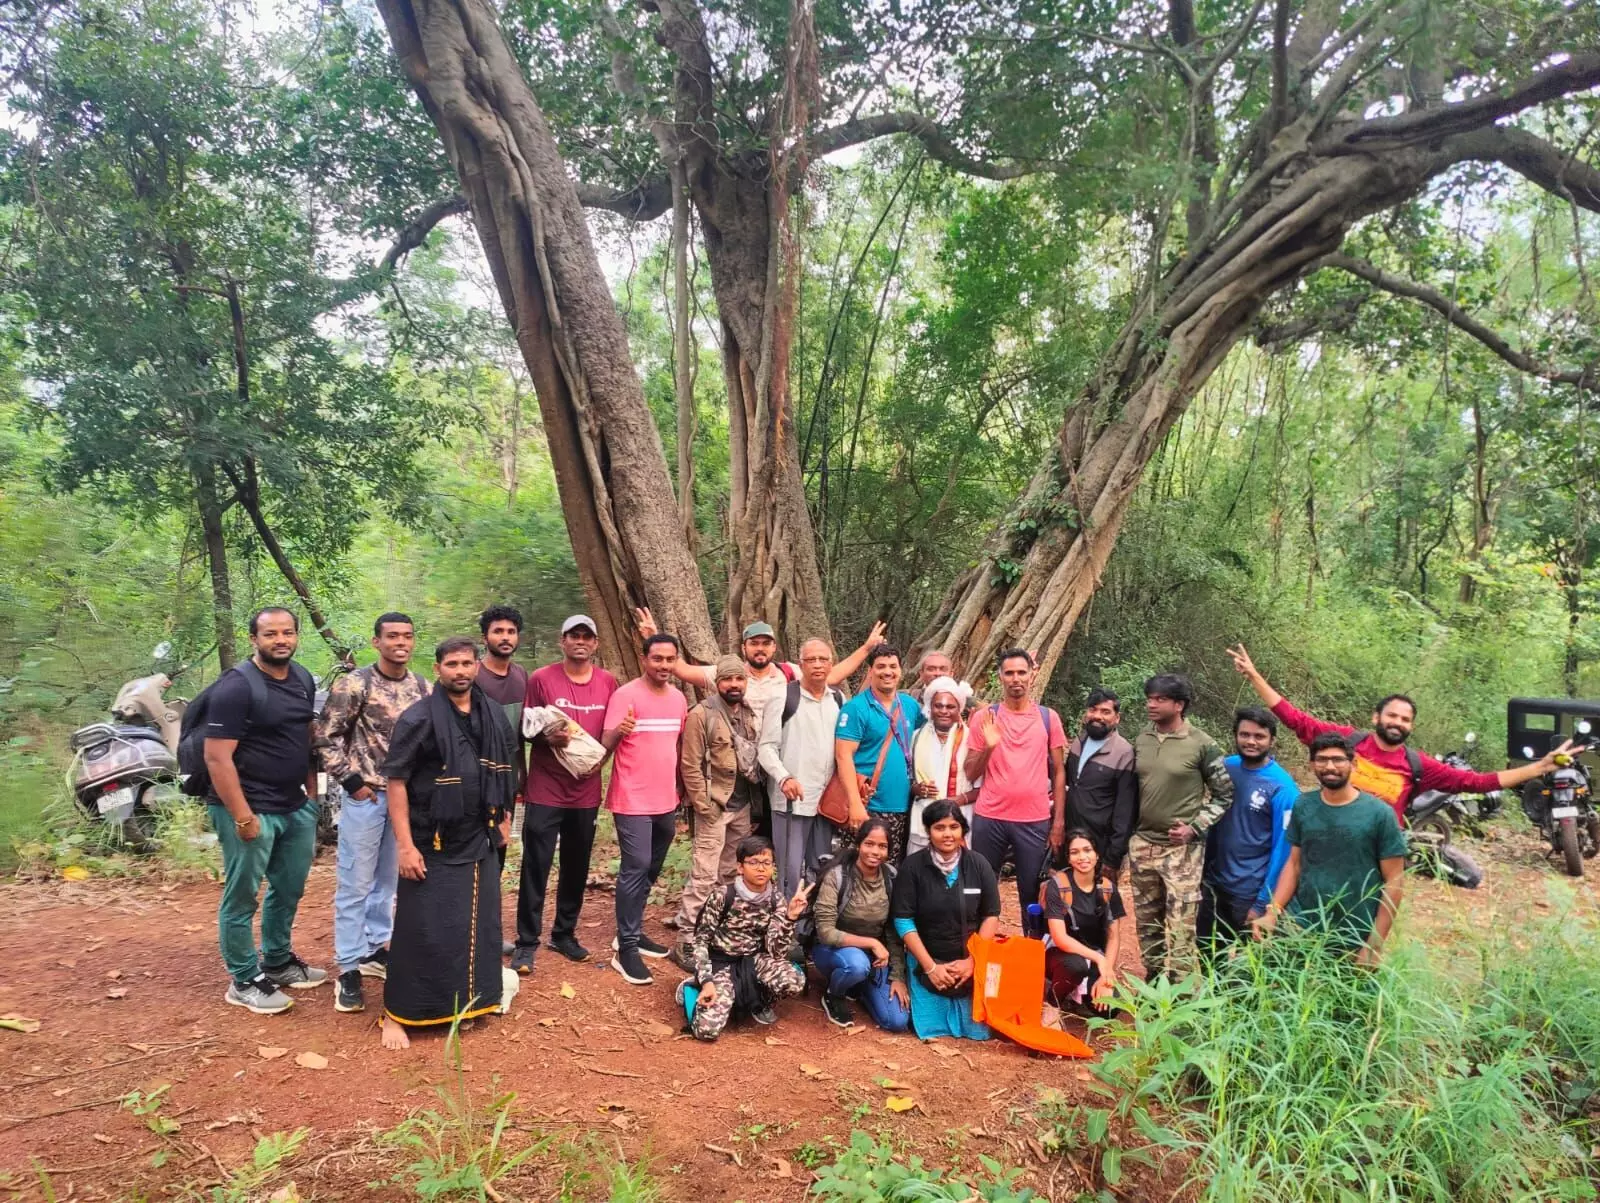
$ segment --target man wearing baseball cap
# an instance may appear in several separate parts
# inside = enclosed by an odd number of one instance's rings
[[[685,797],[694,814],[691,872],[682,893],[676,924],[681,936],[675,958],[683,966],[688,938],[709,895],[732,880],[737,869],[736,850],[740,840],[752,833],[752,805],[760,795],[759,732],[746,699],[746,665],[738,656],[722,655],[713,667],[715,690],[689,711],[684,724],[679,766]]]
[[[524,845],[518,894],[516,944],[510,964],[519,974],[531,973],[541,933],[548,878],[559,845],[561,863],[549,946],[572,961],[586,961],[591,953],[577,940],[576,930],[587,882],[601,792],[601,771],[575,778],[558,759],[555,752],[569,741],[568,731],[559,728],[530,739],[522,837]],[[613,675],[593,662],[598,649],[597,624],[586,614],[575,614],[565,619],[560,628],[562,659],[537,670],[528,677],[525,707],[555,707],[596,740],[602,740],[606,707],[619,685]]]

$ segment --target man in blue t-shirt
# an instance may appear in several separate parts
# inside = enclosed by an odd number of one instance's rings
[[[843,780],[850,805],[852,831],[871,814],[883,817],[888,827],[891,863],[898,864],[904,855],[909,829],[912,782],[912,737],[926,720],[918,703],[910,694],[898,690],[902,671],[898,649],[882,642],[867,654],[869,688],[850,700],[840,711],[835,740],[836,773]],[[876,790],[863,790],[857,776],[870,779],[877,773]]]
[[[1235,753],[1223,760],[1233,786],[1234,803],[1208,833],[1201,902],[1197,917],[1197,934],[1202,955],[1209,960],[1225,945],[1249,933],[1249,922],[1265,913],[1282,867],[1289,857],[1288,825],[1300,787],[1272,755],[1278,725],[1272,714],[1260,706],[1238,709],[1234,722]]]

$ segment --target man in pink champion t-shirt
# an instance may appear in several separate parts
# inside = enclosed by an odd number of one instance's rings
[[[602,742],[616,751],[605,804],[612,813],[621,855],[615,886],[616,937],[611,965],[629,984],[650,985],[654,979],[642,958],[665,958],[670,949],[644,935],[642,925],[645,906],[676,832],[679,747],[688,706],[684,694],[671,683],[679,657],[679,642],[671,635],[654,634],[643,640],[643,676],[618,688],[607,704]]]
[[[982,780],[974,810],[970,846],[987,860],[997,875],[1008,852],[1014,856],[1021,907],[1037,901],[1039,883],[1047,867],[1051,850],[1060,846],[1064,835],[1066,734],[1057,713],[1030,700],[1035,668],[1031,654],[1017,647],[1000,653],[997,666],[1003,693],[1002,703],[975,711],[969,723],[968,749],[964,766],[968,780]]]

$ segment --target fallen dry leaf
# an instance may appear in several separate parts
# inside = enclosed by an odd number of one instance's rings
[[[96,1142],[104,1144],[110,1144],[114,1143],[113,1138],[105,1134],[96,1132],[91,1135]]]
[[[915,1099],[908,1096],[889,1096],[885,1101],[885,1108],[891,1112],[900,1113],[907,1112],[917,1107],[917,1103]]]
[[[69,1086],[56,1089],[51,1092],[53,1097],[62,1097],[71,1092],[74,1088]]]
[[[930,1050],[936,1055],[945,1058],[955,1057],[961,1055],[959,1049],[951,1046],[934,1043],[929,1046]]]
[[[308,1051],[298,1054],[295,1058],[295,1063],[304,1068],[315,1070],[322,1070],[327,1068],[328,1064],[327,1058],[314,1052]]]
[[[814,1064],[806,1063],[802,1063],[799,1067],[801,1073],[809,1078],[816,1080],[826,1078],[826,1073],[821,1067]]]
[[[63,879],[70,881],[81,881],[88,880],[91,875],[88,869],[82,866],[73,865],[65,867],[62,871]]]
[[[56,962],[59,967],[67,969],[75,969],[77,965],[76,959],[63,959]]]
[[[615,1111],[621,1112],[628,1110],[628,1105],[624,1103],[616,1101],[605,1101],[597,1105],[597,1110],[604,1112]]]
[[[559,991],[561,998],[570,1000],[576,997],[576,989],[568,982],[563,982]]]
[[[116,987],[107,991],[107,998],[116,1000],[126,997],[128,990],[124,987]]]
[[[890,1061],[885,1061],[883,1064],[885,1068],[894,1071],[900,1071],[900,1065],[898,1062]]]
[[[791,1179],[794,1177],[791,1164],[783,1158],[779,1157],[773,1159],[775,1164],[774,1171],[775,1176],[782,1179]]]
[[[669,1037],[676,1034],[676,1029],[658,1021],[648,1021],[642,1025],[642,1030],[645,1034],[662,1038]]]
[[[787,1042],[773,1036],[767,1036],[764,1043],[768,1046],[786,1046]]]
[[[877,1082],[881,1089],[904,1091],[914,1089],[914,1087],[910,1084],[898,1081],[888,1078],[880,1078]]]
[[[624,1112],[614,1115],[611,1121],[612,1126],[624,1131],[632,1130],[636,1126],[637,1122],[632,1115]]]
[[[561,1021],[556,1017],[541,1018],[537,1021],[540,1026],[549,1027],[557,1026]]]
[[[283,1047],[265,1046],[258,1046],[257,1053],[260,1058],[267,1060],[273,1060],[281,1057],[288,1053],[288,1049]]]
[[[153,1046],[147,1043],[139,1042],[130,1042],[127,1046],[141,1052],[149,1052]]]
[[[124,975],[120,969],[113,969],[107,972],[106,977],[110,980],[117,980],[119,979]]]
[[[0,1029],[10,1030],[25,1034],[33,1034],[40,1030],[42,1020],[26,1017],[17,1014],[9,1013],[0,1017]]]

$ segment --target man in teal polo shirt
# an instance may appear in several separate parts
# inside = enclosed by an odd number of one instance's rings
[[[925,720],[918,702],[909,694],[898,690],[902,674],[899,650],[882,642],[867,654],[869,688],[849,701],[840,712],[835,741],[836,771],[843,781],[850,804],[852,829],[866,819],[869,813],[883,817],[889,829],[891,862],[898,864],[904,854],[908,835],[912,784],[911,761],[912,737]],[[878,778],[876,788],[865,798],[857,776],[871,779],[876,771]]]

